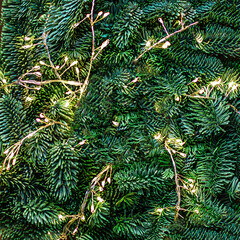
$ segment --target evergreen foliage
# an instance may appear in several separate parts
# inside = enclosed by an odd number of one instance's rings
[[[89,20],[75,25],[91,12],[92,1],[64,0],[4,0],[2,19],[4,24],[1,41],[0,80],[1,89],[0,108],[0,164],[4,163],[6,149],[26,138],[22,143],[17,157],[4,167],[0,176],[0,239],[47,240],[68,239],[89,240],[162,240],[185,240],[240,239],[240,157],[239,153],[240,125],[239,77],[240,69],[240,3],[236,0],[197,1],[189,0],[139,0],[95,1],[94,20],[100,11],[110,12],[109,16],[94,24],[96,48],[109,38],[109,43],[94,60],[87,89],[80,100],[73,97],[62,83],[56,82],[31,89],[16,84],[21,75],[29,72],[40,60],[48,64],[48,57],[41,38],[44,31],[49,33],[47,40],[50,54],[55,66],[65,64],[69,69],[63,76],[63,80],[84,82],[90,67],[92,36]],[[67,225],[71,219],[63,216],[77,214],[92,183],[101,170],[110,163],[113,168],[109,182],[104,179],[104,186],[96,185],[94,192],[86,202],[85,215],[75,232],[77,221]],[[167,35],[158,18],[163,20],[168,32],[172,33],[181,29],[181,20],[187,25],[197,21],[199,23],[168,38],[169,45],[160,44],[148,51],[136,62],[137,56]],[[176,163],[181,196],[179,216],[175,219],[177,196],[174,170],[171,156]],[[53,69],[41,64],[41,81],[56,80]],[[62,232],[65,226],[70,226],[67,239]],[[78,74],[70,64],[77,60]],[[27,80],[36,80],[38,75],[27,75]],[[38,131],[44,124],[56,123]],[[75,91],[77,87],[68,85],[71,91]],[[34,45],[25,50],[25,45]],[[172,156],[166,150],[171,148]],[[66,55],[69,60],[64,62]]]

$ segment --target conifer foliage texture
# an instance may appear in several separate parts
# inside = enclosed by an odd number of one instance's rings
[[[55,240],[59,239],[92,240],[201,240],[225,239],[232,240],[240,239],[240,157],[239,153],[240,131],[240,2],[236,0],[186,0],[96,0],[93,17],[109,15],[94,24],[96,52],[100,50],[91,67],[92,33],[88,18],[79,24],[91,11],[92,0],[4,0],[2,18],[4,26],[1,39],[0,76],[0,164],[4,163],[6,149],[24,139],[15,158],[0,169],[0,240]],[[41,61],[45,62],[35,75],[26,75],[27,80],[38,81],[41,73],[41,81],[53,80],[57,78],[49,65],[47,53],[41,39],[43,32],[48,33],[47,43],[54,66],[66,64],[69,69],[61,77],[66,81],[75,81],[83,83],[91,69],[88,86],[80,100],[70,93],[77,87],[56,82],[38,87],[27,88],[15,83],[21,75],[27,73]],[[112,166],[111,178],[102,186],[97,185],[87,201],[82,219],[66,226],[73,218],[64,216],[77,214],[93,179],[107,164]],[[194,22],[198,23],[158,44],[136,61],[136,57],[167,35],[162,23],[170,34]],[[177,197],[175,176],[179,182],[181,196],[180,209],[176,209]],[[104,49],[100,47],[107,39],[109,43]],[[177,177],[172,164],[172,158],[176,164]],[[50,126],[38,131],[45,123]],[[77,66],[69,66],[77,60]],[[51,120],[59,123],[51,125]],[[65,228],[67,235],[61,234]]]

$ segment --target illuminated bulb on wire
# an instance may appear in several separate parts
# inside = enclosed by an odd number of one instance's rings
[[[105,180],[103,180],[101,184],[104,189],[105,184]]]
[[[199,214],[199,210],[198,211],[197,209],[193,211],[196,212],[198,214]]]
[[[33,67],[33,70],[40,70],[40,66],[37,65]]]
[[[119,126],[119,122],[113,121],[112,120],[113,125],[117,127]]]
[[[135,79],[130,82],[132,83],[136,83],[137,82],[139,78],[137,76]]]
[[[40,60],[39,62],[41,65],[45,65],[45,62],[44,62]]]
[[[163,49],[165,49],[169,47],[170,45],[171,47],[171,43],[168,41],[166,41],[162,46]]]
[[[99,191],[102,192],[104,189],[101,187],[99,187]]]
[[[157,207],[156,212],[162,213],[163,212],[163,208],[158,208]]]
[[[58,216],[59,220],[63,220],[63,218],[64,218],[62,214],[59,214]]]
[[[15,165],[16,163],[16,158],[14,158],[12,162],[12,165]]]
[[[75,228],[72,234],[75,235],[78,229],[79,228]]]
[[[48,120],[50,119],[46,118],[44,120],[46,123],[50,121]]]
[[[105,12],[107,13],[104,13],[103,18],[107,17],[110,13],[109,12]]]
[[[199,92],[199,94],[203,94],[205,90],[203,89],[202,88]]]
[[[41,122],[41,119],[40,118],[36,118],[36,122]]]
[[[84,145],[86,142],[86,140],[84,140],[80,142],[79,141],[78,145]]]
[[[188,181],[193,183],[195,181],[192,179],[188,179]]]
[[[36,77],[41,77],[43,75],[39,72],[35,72],[34,75],[38,76]]]
[[[176,98],[176,101],[180,101],[180,97],[178,95]]]
[[[68,62],[68,57],[66,55],[64,60],[66,64],[67,60]]]
[[[159,140],[161,138],[161,134],[159,133],[155,135],[154,134],[154,138],[157,140]]]
[[[27,41],[31,40],[31,38],[29,37],[25,37],[24,40]]]
[[[79,71],[80,72],[78,67],[75,68],[77,75],[79,75]]]
[[[162,25],[163,23],[163,22],[162,18],[158,18],[158,20]]]
[[[81,221],[85,222],[83,221],[85,221],[85,216],[83,214],[81,217]]]
[[[184,158],[186,158],[187,155],[184,153],[180,153],[180,155]]]
[[[104,202],[104,198],[103,200],[102,198],[98,196],[97,199],[99,202],[103,203]]]
[[[193,193],[195,193],[197,191],[194,189],[190,191]]]
[[[9,171],[10,169],[10,164],[8,163],[6,170]]]
[[[43,113],[40,113],[39,116],[40,118],[44,118],[45,117]]]
[[[14,157],[14,153],[12,152],[9,157],[9,161],[10,160]]]
[[[94,213],[95,211],[94,205],[92,203],[91,208],[91,213]]]
[[[102,49],[106,47],[109,43],[110,42],[108,38],[107,40],[102,43],[101,48]]]
[[[221,83],[221,79],[219,78],[218,77],[218,81],[214,81],[210,83],[213,87]]]
[[[111,178],[109,177],[108,176],[107,181],[110,185],[111,181]]]
[[[188,185],[191,187],[189,188],[193,188],[193,184]]]
[[[63,106],[68,107],[69,105],[69,101],[66,101],[65,105]]]
[[[100,16],[104,13],[101,11],[100,12],[99,11],[97,15]]]
[[[24,100],[28,102],[29,100],[29,102],[33,100],[34,99],[28,96],[28,97]]]
[[[146,47],[150,47],[151,45],[151,41],[149,39],[146,43]]]
[[[23,49],[27,49],[32,47],[32,45],[25,45],[24,44]]]
[[[9,150],[10,149],[8,149],[4,151],[4,154],[8,154]]]
[[[30,138],[35,134],[33,133],[31,133],[26,137]]]
[[[78,62],[79,61],[75,61],[71,63],[70,67],[71,67],[77,64]]]

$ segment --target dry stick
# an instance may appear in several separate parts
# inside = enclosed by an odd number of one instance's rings
[[[69,231],[70,231],[69,229],[72,224],[78,219],[77,227],[75,228],[78,228],[81,219],[84,215],[85,208],[90,194],[94,191],[95,187],[99,182],[101,180],[102,176],[104,173],[109,171],[109,168],[111,173],[112,169],[112,165],[108,165],[92,180],[91,185],[87,191],[86,192],[82,203],[80,209],[79,213],[76,215],[68,215],[65,217],[72,217],[72,219],[64,226],[63,233],[66,234],[68,230]]]
[[[165,41],[169,38],[176,34],[181,32],[185,30],[194,25],[198,24],[198,22],[193,22],[195,23],[189,24],[189,25],[174,32],[161,39],[157,42],[147,49],[135,59],[135,61],[139,60],[144,54],[153,48],[157,45]]]
[[[91,16],[90,20],[92,35],[92,49],[90,63],[88,73],[86,78],[81,89],[80,90],[80,94],[79,99],[77,103],[77,107],[78,105],[79,107],[80,101],[85,90],[89,82],[89,79],[93,63],[94,56],[95,52],[95,39],[94,24],[93,15],[95,3],[95,0],[92,1]]]
[[[52,83],[56,82],[60,82],[66,84],[76,86],[80,86],[83,84],[75,81],[61,80],[46,80],[41,82],[33,80],[20,80],[20,83],[27,83],[35,85],[39,85],[39,86]]]
[[[27,138],[31,138],[33,136],[38,132],[45,128],[46,128],[55,124],[59,124],[63,125],[68,128],[69,128],[68,126],[60,122],[54,121],[53,121],[49,123],[43,126],[42,126],[36,130],[30,133],[16,143],[11,146],[4,151],[9,153],[6,156],[2,165],[2,170],[1,168],[0,174],[2,173],[5,165],[8,159],[9,159],[9,163],[12,158],[16,158],[20,149],[20,148],[23,143]],[[14,154],[14,156],[10,158],[10,157],[13,152]]]
[[[51,57],[47,43],[47,36],[49,35],[44,32],[43,35],[43,42],[46,49],[49,61],[52,68],[53,69],[56,76],[59,80],[62,80],[61,77],[58,72],[51,59]],[[67,91],[71,91],[71,89],[66,86],[64,82],[61,83],[65,86],[63,87],[65,87],[69,90]]]
[[[176,164],[174,160],[170,149],[166,146],[165,147],[165,148],[168,152],[171,158],[174,169],[175,176],[176,190],[177,195],[178,199],[178,200],[175,207],[176,207],[176,209],[175,220],[176,220],[179,214],[181,199],[181,193],[178,177],[177,171]]]

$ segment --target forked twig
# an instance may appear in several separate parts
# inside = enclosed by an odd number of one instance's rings
[[[194,25],[198,24],[198,22],[193,22],[195,23],[192,23],[185,27],[184,28],[183,24],[181,29],[174,32],[170,34],[169,35],[166,29],[167,28],[164,28],[166,33],[167,33],[167,37],[166,35],[165,37],[161,39],[157,42],[148,48],[135,59],[134,61],[138,61],[145,53],[149,51],[155,47],[159,44],[165,41],[174,35],[183,31],[184,31]],[[165,27],[163,23],[163,21],[161,21],[163,26]]]
[[[168,152],[171,158],[173,167],[174,167],[175,180],[176,186],[176,191],[178,199],[178,200],[175,206],[176,208],[175,220],[177,219],[179,214],[179,210],[181,210],[180,206],[181,200],[181,186],[179,184],[178,175],[177,171],[176,164],[172,155],[171,151],[167,146],[166,144],[165,147],[165,148]]]

